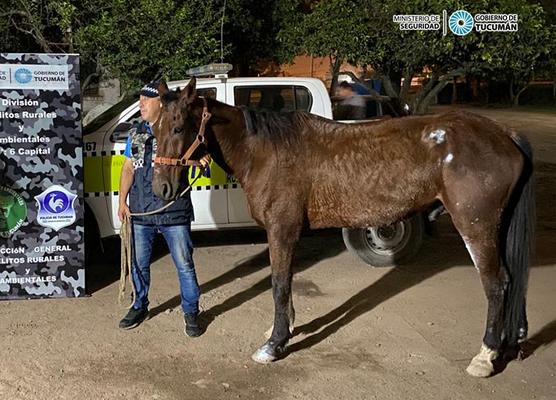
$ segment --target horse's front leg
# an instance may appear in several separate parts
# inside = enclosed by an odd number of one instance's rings
[[[289,329],[290,335],[293,334],[295,319],[295,310],[293,306],[292,291],[290,291],[290,295],[289,299],[288,306]],[[264,337],[268,340],[271,336],[274,328],[274,324],[265,332]]]
[[[291,226],[280,225],[274,226],[268,230],[268,236],[272,276],[272,286],[275,309],[274,322],[272,333],[266,343],[252,355],[252,359],[259,363],[269,363],[278,359],[284,349],[291,334],[290,324],[293,324],[293,317],[294,313],[291,295],[292,275],[292,270],[291,265],[294,249],[298,241],[301,228],[301,223]]]

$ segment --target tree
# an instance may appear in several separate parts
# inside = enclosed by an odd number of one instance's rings
[[[494,13],[501,13],[511,11],[519,15],[519,30],[515,32],[508,32],[486,35],[483,55],[483,74],[495,80],[508,82],[510,102],[515,106],[519,104],[519,96],[527,89],[535,75],[552,65],[555,36],[554,35],[554,27],[547,24],[544,10],[541,6],[522,1],[500,0],[491,5]]]
[[[369,1],[365,3],[367,12],[371,17],[367,27],[368,37],[367,50],[360,58],[360,63],[371,67],[382,80],[386,94],[402,103],[408,103],[413,114],[424,114],[439,92],[455,78],[463,76],[477,68],[477,53],[480,47],[481,37],[473,34],[459,37],[449,33],[442,37],[442,31],[403,31],[393,20],[393,15],[422,14],[441,14],[443,9],[456,10],[460,8],[457,1],[417,1],[410,5],[401,0],[389,0],[378,6],[375,2]],[[411,98],[409,91],[412,80],[416,75],[422,75],[426,72],[426,78],[416,95]],[[475,2],[473,7],[478,7],[480,2]],[[468,9],[473,14],[475,9]]]
[[[63,36],[54,24],[50,25],[49,20],[54,17],[56,12],[55,8],[45,1],[19,0],[6,0],[4,9],[0,13],[0,25],[4,34],[0,43],[3,51],[19,52],[28,50],[22,50],[22,47],[33,51],[52,52],[54,48],[58,51],[65,51],[64,45],[61,40]]]
[[[522,0],[484,0],[467,3],[464,8],[472,14],[483,13],[519,13],[519,32],[472,32],[464,36],[457,36],[449,33],[444,38],[439,31],[401,31],[397,25],[392,23],[392,15],[409,14],[439,14],[444,9],[452,11],[462,8],[460,2],[456,0],[443,1],[437,0],[412,2],[411,6],[402,0],[388,0],[379,4],[369,0],[364,4],[370,18],[367,25],[368,51],[360,55],[359,62],[372,67],[383,80],[387,94],[403,103],[411,104],[412,112],[418,114],[425,113],[437,94],[456,77],[462,77],[470,74],[493,78],[509,80],[515,93],[514,98],[522,91],[531,78],[531,73],[544,55],[549,44],[549,28],[544,20],[542,8]],[[427,79],[414,97],[410,99],[409,90],[412,77],[427,70]]]
[[[331,63],[331,75],[335,78],[343,61],[372,69],[382,81],[386,94],[396,102],[409,104],[412,112],[418,114],[425,113],[440,91],[457,78],[473,75],[489,79],[503,79],[510,83],[512,100],[516,102],[532,77],[532,73],[544,65],[551,65],[547,62],[552,44],[550,33],[552,29],[546,22],[542,8],[523,0],[480,0],[463,4],[458,0],[385,0],[381,2],[366,0],[356,2],[348,0],[330,0],[310,3],[309,11],[299,15],[281,29],[278,35],[282,53],[290,56],[301,53],[330,57]],[[445,8],[449,15],[454,11],[462,8],[471,13],[518,13],[520,19],[518,32],[472,32],[464,36],[456,36],[450,32],[444,37],[440,31],[403,31],[393,20],[393,15],[422,14],[441,14]],[[426,73],[426,80],[414,96],[410,96],[409,90],[413,77]],[[304,2],[290,0],[282,0],[291,8]]]
[[[65,53],[77,51],[74,40],[74,33],[91,20],[97,12],[105,7],[109,0],[5,0],[5,6],[0,13],[0,31],[4,33],[0,37],[0,52],[20,52],[29,53],[52,52]],[[82,89],[86,88],[92,77],[96,76],[97,67],[91,60],[81,57],[81,79]]]
[[[225,60],[235,65],[240,76],[249,76],[255,74],[258,62],[266,60],[276,60],[277,36],[282,24],[283,18],[287,18],[287,14],[282,12],[281,1],[273,0],[226,0],[226,5],[224,31],[224,41],[229,51]]]
[[[282,9],[288,10],[291,20],[286,22],[278,37],[282,45],[283,59],[291,59],[299,53],[303,53],[319,57],[327,57],[330,61],[330,71],[332,78],[331,90],[333,90],[342,64],[347,61],[357,63],[366,42],[366,35],[364,22],[366,18],[361,12],[359,2],[352,0],[329,0],[317,2],[299,2],[285,1]]]
[[[125,0],[111,0],[109,7],[101,11],[96,19],[78,31],[76,37],[81,52],[103,67],[108,74],[119,78],[124,88],[129,89],[153,78],[179,79],[184,77],[187,69],[194,66],[214,61],[219,58],[219,21],[212,1],[193,0],[185,2],[176,0],[141,0],[131,3]]]

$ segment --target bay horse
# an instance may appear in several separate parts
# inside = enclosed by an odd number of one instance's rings
[[[175,198],[184,184],[186,159],[199,157],[208,152],[217,164],[239,181],[246,195],[251,215],[267,232],[271,266],[272,291],[275,311],[272,332],[268,340],[251,356],[255,362],[270,363],[281,356],[291,335],[294,319],[292,299],[292,256],[304,223],[312,228],[343,227],[361,228],[391,224],[440,200],[462,238],[480,277],[488,303],[486,330],[479,353],[473,358],[466,371],[473,376],[486,377],[494,373],[493,360],[509,349],[515,350],[527,334],[525,303],[529,263],[535,224],[532,149],[525,138],[482,116],[459,111],[444,114],[399,118],[377,123],[343,124],[303,112],[276,113],[251,111],[197,96],[196,81],[193,77],[183,90],[170,91],[163,81],[158,89],[162,100],[160,119],[152,126],[157,142],[153,186],[156,195],[166,200]],[[355,177],[360,184],[354,186],[350,177]]]

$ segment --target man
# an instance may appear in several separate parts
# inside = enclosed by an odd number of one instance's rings
[[[201,336],[202,331],[198,321],[200,291],[192,258],[193,248],[190,236],[191,221],[193,217],[193,209],[189,191],[171,206],[162,212],[149,216],[133,217],[132,234],[133,245],[132,274],[136,297],[134,303],[127,314],[119,323],[121,329],[131,329],[136,327],[148,317],[148,294],[150,283],[150,266],[153,241],[156,233],[161,233],[165,239],[176,267],[180,286],[181,304],[184,315],[185,333],[191,337]],[[118,215],[121,221],[132,212],[141,213],[156,210],[167,203],[156,196],[152,190],[153,162],[156,151],[156,142],[151,127],[159,118],[162,104],[158,92],[158,82],[150,82],[141,89],[139,103],[142,121],[131,130],[125,152],[126,159],[123,166],[120,179],[120,191]],[[211,160],[206,156],[201,162],[205,165]],[[125,203],[129,193],[129,206]]]
[[[354,120],[361,120],[366,118],[366,104],[365,100],[361,95],[357,94],[352,86],[348,82],[342,81],[338,87],[337,94],[341,99],[337,106],[335,118],[337,119]]]

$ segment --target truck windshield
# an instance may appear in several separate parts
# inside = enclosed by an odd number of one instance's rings
[[[139,99],[138,93],[124,97],[124,99],[114,105],[105,111],[95,118],[85,126],[83,128],[83,136],[96,131],[123,111]]]

